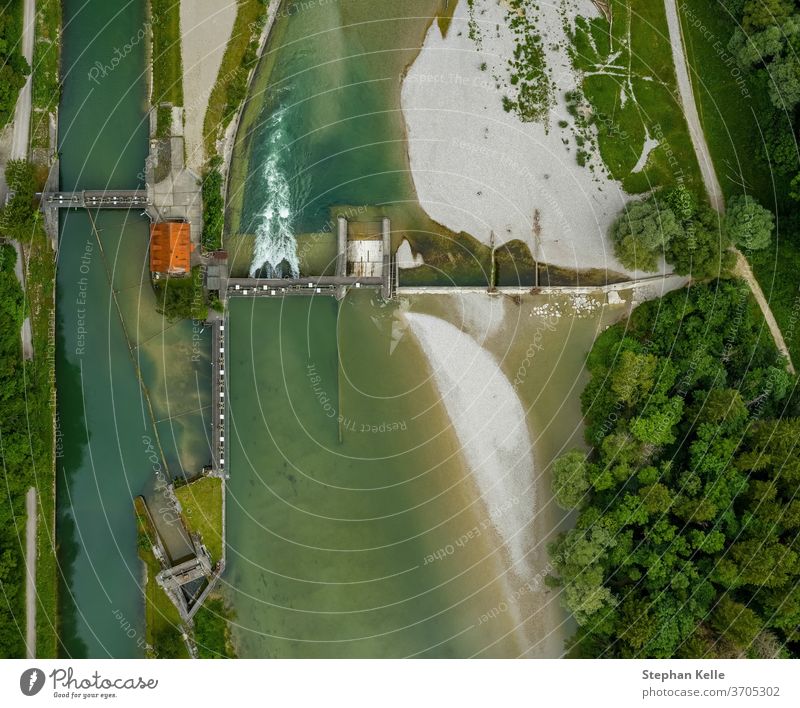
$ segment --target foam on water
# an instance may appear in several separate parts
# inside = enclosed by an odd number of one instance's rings
[[[284,109],[279,109],[270,120],[269,143],[269,155],[263,166],[260,183],[265,191],[265,201],[255,226],[255,240],[253,256],[250,268],[250,276],[255,277],[260,269],[265,269],[268,277],[278,277],[282,275],[282,263],[288,264],[292,277],[299,277],[299,262],[297,252],[297,245],[293,229],[293,220],[294,214],[292,189],[283,164],[287,151],[284,143],[286,136],[282,125],[285,113]]]

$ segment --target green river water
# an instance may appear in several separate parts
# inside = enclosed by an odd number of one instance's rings
[[[426,557],[452,544],[482,520],[483,510],[473,504],[474,494],[459,446],[429,378],[426,362],[410,336],[393,343],[394,308],[377,304],[372,293],[351,293],[340,307],[332,298],[290,298],[281,303],[264,300],[234,300],[230,307],[229,351],[231,423],[227,584],[237,614],[236,641],[243,656],[307,657],[468,656],[495,642],[488,655],[515,655],[519,650],[508,617],[494,622],[489,631],[477,625],[479,616],[502,597],[503,571],[489,530],[474,539],[455,557],[426,563]]]
[[[209,337],[189,321],[170,326],[157,312],[147,270],[148,220],[137,212],[108,211],[92,213],[98,232],[84,210],[62,211],[57,274],[57,383],[60,447],[57,471],[59,561],[62,569],[60,636],[65,657],[132,657],[144,654],[142,566],[137,556],[133,497],[146,495],[170,552],[179,557],[187,552],[186,540],[157,491],[171,475],[196,474],[209,459],[203,414],[210,401]],[[145,46],[134,41],[145,23],[144,2],[119,0],[67,0],[64,4],[62,71],[63,89],[59,118],[61,189],[135,188],[140,185],[147,150]],[[112,64],[116,49],[134,40],[132,51]],[[89,73],[98,61],[107,75],[91,80]],[[142,374],[146,388],[141,387],[137,372]]]
[[[234,146],[229,186],[226,246],[236,273],[252,273],[263,267],[268,272],[315,274],[331,267],[335,254],[334,224],[338,213],[360,221],[390,217],[395,247],[405,238],[425,257],[427,266],[406,275],[406,280],[449,283],[453,277],[461,284],[481,284],[489,281],[489,249],[466,234],[456,234],[431,220],[418,204],[408,160],[405,123],[399,99],[404,74],[417,55],[429,28],[440,14],[454,11],[456,3],[443,0],[397,0],[389,4],[365,0],[341,2],[282,3],[264,54],[257,68]]]

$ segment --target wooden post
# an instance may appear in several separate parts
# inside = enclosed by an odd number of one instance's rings
[[[533,257],[534,261],[535,288],[539,289],[539,248],[540,232],[538,216],[538,210],[534,210],[532,217],[532,232],[534,243],[533,247],[534,249]]]
[[[496,259],[495,236],[493,230],[490,237],[491,259],[491,269],[489,287],[487,291],[491,293],[496,292],[496,282],[497,278],[496,273]]]

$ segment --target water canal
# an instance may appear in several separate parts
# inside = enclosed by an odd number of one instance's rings
[[[60,637],[65,657],[136,657],[144,654],[142,566],[137,556],[132,498],[144,493],[157,513],[161,507],[159,492],[171,475],[196,474],[209,459],[203,414],[209,403],[209,338],[190,322],[170,325],[155,310],[155,298],[150,284],[147,259],[148,219],[137,212],[62,210],[57,275],[57,389],[61,450],[57,473],[59,558],[62,570]],[[145,46],[135,38],[145,26],[145,3],[140,0],[67,0],[64,4],[62,71],[63,90],[59,116],[60,179],[62,189],[140,188],[147,149]],[[189,549],[170,510],[153,514],[172,554],[179,557]],[[111,67],[116,47],[133,47],[103,78],[90,79],[90,70],[99,63]]]

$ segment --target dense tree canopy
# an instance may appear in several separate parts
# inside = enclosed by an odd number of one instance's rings
[[[613,226],[611,233],[616,256],[625,267],[633,270],[654,271],[658,269],[659,260],[665,253],[673,238],[678,235],[680,228],[677,218],[671,209],[665,205],[660,205],[655,198],[629,204]]]
[[[25,497],[28,488],[35,483],[35,474],[48,458],[52,436],[50,406],[47,387],[37,387],[31,367],[24,365],[21,349],[20,328],[25,312],[23,295],[14,271],[17,252],[9,245],[1,245],[0,250],[0,322],[4,323],[0,331],[0,452],[2,459],[0,474],[0,587],[0,657],[24,657],[24,559],[21,552],[24,547]]]
[[[795,12],[794,0],[747,0],[743,5],[743,14],[742,27],[747,34],[761,31],[773,26],[778,26]]]
[[[729,201],[727,212],[727,220],[729,237],[739,246],[749,250],[762,250],[771,244],[774,228],[774,217],[772,213],[760,205],[755,198],[747,195],[741,195]]]
[[[19,92],[25,82],[27,76],[30,72],[30,68],[27,62],[20,52],[22,21],[22,0],[6,0],[0,13],[0,128],[4,127],[12,117]]]
[[[735,259],[728,251],[730,244],[726,222],[706,204],[698,205],[689,191],[683,186],[629,205],[612,228],[611,234],[616,256],[626,268],[648,271],[656,271],[662,256],[679,275],[690,275],[698,279],[720,276],[732,267]]]
[[[737,28],[729,43],[729,47],[740,65],[746,69],[758,68],[766,72],[769,78],[768,89],[772,104],[780,109],[791,110],[800,102],[800,15],[792,2],[773,0],[757,0],[745,4],[742,27]]]
[[[221,249],[222,244],[222,236],[224,216],[224,202],[222,194],[223,181],[219,169],[220,159],[217,157],[212,160],[209,168],[203,179],[202,188],[203,216],[203,248],[210,251]]]
[[[36,186],[33,166],[25,160],[10,160],[6,165],[5,172],[6,182],[13,196],[0,211],[0,234],[4,236],[22,241],[29,241],[31,237],[38,214],[36,203]]]
[[[592,377],[582,396],[591,456],[574,451],[555,464],[554,491],[559,504],[580,510],[576,526],[550,548],[564,602],[579,624],[573,653],[583,656],[634,657],[716,657],[797,655],[800,650],[800,502],[795,498],[800,480],[800,420],[772,420],[784,411],[794,382],[762,328],[757,309],[746,287],[737,281],[713,281],[641,306],[626,321],[607,330],[597,341],[587,363]]]

